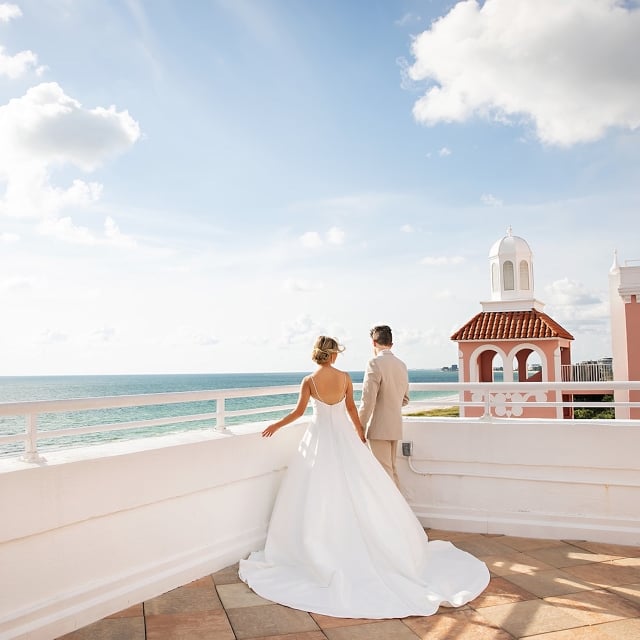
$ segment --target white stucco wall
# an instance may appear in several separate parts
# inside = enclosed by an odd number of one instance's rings
[[[552,539],[580,539],[632,545],[640,545],[640,468],[637,457],[640,446],[640,424],[631,422],[562,421],[554,422],[526,419],[481,421],[445,420],[410,418],[405,421],[404,437],[415,444],[412,459],[400,458],[399,465],[403,490],[414,511],[426,527]]]
[[[38,465],[2,460],[0,465],[0,638],[53,638],[119,610],[226,567],[263,545],[268,519],[284,468],[302,435],[303,425],[292,425],[270,440],[262,439],[258,434],[226,435],[213,432],[184,434],[47,454],[47,463]]]

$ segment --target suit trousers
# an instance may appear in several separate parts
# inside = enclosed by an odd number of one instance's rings
[[[390,440],[370,439],[368,440],[371,451],[394,482],[399,489],[400,487],[396,467],[397,440]]]

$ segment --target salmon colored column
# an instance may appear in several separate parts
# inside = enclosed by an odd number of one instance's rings
[[[640,302],[637,295],[631,295],[629,302],[625,304],[625,313],[628,357],[628,379],[631,381],[640,381]],[[632,407],[630,410],[630,419],[640,419],[640,407]],[[630,402],[640,402],[640,391],[630,391],[629,398]]]

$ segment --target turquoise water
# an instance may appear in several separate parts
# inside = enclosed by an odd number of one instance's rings
[[[308,372],[280,373],[127,375],[0,377],[0,403],[8,402],[64,399],[243,388],[298,385]],[[39,416],[38,428],[41,432],[100,424],[127,422],[216,412],[216,401],[205,401],[141,407],[132,407],[46,414]],[[215,426],[215,419],[179,424],[170,424],[159,427],[141,428],[40,440],[38,446],[41,451],[102,443],[118,440],[146,437],[189,430],[210,429]],[[285,395],[233,398],[225,400],[225,410],[230,411],[296,403],[295,393]],[[457,372],[434,370],[410,370],[410,382],[457,382]],[[22,416],[0,417],[0,436],[24,433],[26,419]],[[277,419],[287,412],[271,413],[226,418],[227,425]],[[0,444],[0,457],[19,455],[23,452],[23,442]],[[440,396],[440,392],[414,392],[411,400],[423,400]],[[355,384],[363,381],[363,372],[349,372]],[[356,401],[360,394],[356,392]]]

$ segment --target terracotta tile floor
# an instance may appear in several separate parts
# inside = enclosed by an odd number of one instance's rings
[[[427,530],[430,539],[445,539],[483,559],[491,569],[492,579],[486,591],[470,604],[458,609],[442,608],[434,616],[387,620],[338,619],[291,609],[260,598],[238,579],[236,565],[137,605],[64,636],[64,640],[325,640],[509,640],[524,638],[531,640],[628,640],[640,638],[640,548],[571,540],[544,540]]]

